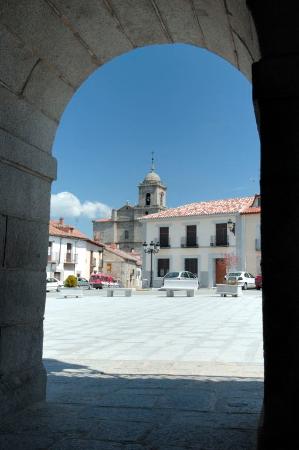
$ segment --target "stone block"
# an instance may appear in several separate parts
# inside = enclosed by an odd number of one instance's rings
[[[44,271],[47,264],[47,253],[48,243],[49,227],[47,222],[28,220],[12,217],[8,217],[7,230],[6,250],[5,257],[5,268],[9,269],[18,268],[27,269],[31,271],[39,270]]]
[[[26,143],[9,133],[3,130],[0,130],[0,161],[8,162],[20,170],[27,169],[34,172],[42,177],[47,178],[51,180],[56,179],[57,169],[57,163],[56,159],[46,152],[42,151],[35,147]]]
[[[39,109],[45,112],[58,121],[66,105],[74,93],[74,89],[72,88],[59,77],[59,73],[55,71],[50,67],[40,61],[34,69],[24,91],[24,96]]]
[[[4,261],[6,236],[6,223],[7,219],[6,216],[0,215],[0,267],[2,267]],[[0,281],[0,285],[1,287],[1,283]],[[1,318],[1,314],[0,316]]]
[[[137,2],[133,2],[129,0],[112,0],[110,3],[115,11],[117,16],[120,20],[135,46],[140,46],[156,44],[170,43],[169,37],[165,34],[153,7],[147,0],[140,0]]]
[[[206,47],[211,51],[221,56],[236,66],[237,64],[231,33],[223,2],[204,2],[204,8],[202,0],[194,0],[194,5],[196,13],[205,37]]]
[[[0,383],[0,419],[8,419],[9,415],[19,409],[23,409],[33,403],[45,400],[46,394],[46,373],[41,363],[40,363],[26,370],[20,370],[16,373],[1,374]],[[1,439],[0,443],[4,441]]]
[[[50,192],[51,186],[50,182],[27,173],[0,162],[0,191],[2,195],[0,199],[0,210],[2,214],[7,215],[18,216],[29,219],[34,219],[48,221],[50,209]]]
[[[0,378],[7,375],[12,372],[16,373],[24,371],[41,363],[42,358],[43,336],[43,330],[42,321],[35,324],[15,326],[6,326],[1,328],[0,349]]]
[[[247,47],[244,45],[244,41],[241,40],[239,36],[234,33],[233,34],[235,46],[238,56],[238,63],[240,70],[246,77],[249,81],[251,81],[252,75],[252,65],[253,61],[251,57],[251,55],[248,51]]]
[[[38,58],[30,49],[26,48],[22,41],[17,36],[13,34],[2,24],[0,27],[0,53],[1,57],[0,74],[0,79],[15,92],[21,92],[23,87],[26,82],[27,78],[38,59]]]
[[[183,2],[180,0],[172,0],[171,2],[163,0],[156,0],[156,3],[166,23],[174,42],[188,43],[202,47],[205,47],[203,35],[193,12],[191,2]]]
[[[65,25],[63,21],[55,9],[50,7],[48,3],[42,0],[37,0],[33,2],[26,2],[14,0],[2,7],[2,22],[15,31],[15,32],[25,44],[29,48],[33,49],[38,56],[56,67],[61,74],[75,87],[79,86],[84,80],[97,66],[92,60],[91,56],[71,29]]]
[[[118,55],[127,52],[132,49],[132,45],[120,28],[117,22],[107,8],[103,0],[85,0],[83,5],[82,0],[55,0],[55,4],[61,13],[67,17],[76,28],[86,43],[101,61],[105,62]],[[92,21],[93,26],[90,25]]]
[[[58,123],[52,120],[40,111],[30,104],[24,99],[19,97],[2,87],[0,87],[0,127],[2,128],[26,142],[35,146],[44,151],[50,152]]]
[[[14,324],[23,323],[40,320],[44,317],[46,288],[46,274],[43,272],[37,271],[39,272],[16,270],[0,270],[0,284],[1,288],[0,303],[0,326]]]
[[[251,14],[245,2],[241,2],[238,0],[226,0],[227,9],[229,14],[229,21],[231,25],[232,32],[238,36],[240,41],[246,44],[247,51],[244,46],[244,50],[246,53],[250,52],[252,62],[257,60],[260,58],[260,54],[257,35]],[[242,54],[238,53],[238,59],[242,58]]]

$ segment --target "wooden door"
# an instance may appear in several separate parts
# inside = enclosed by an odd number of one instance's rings
[[[222,284],[225,280],[224,281],[224,277],[226,274],[226,260],[223,258],[218,258],[215,260],[216,270],[216,284]]]

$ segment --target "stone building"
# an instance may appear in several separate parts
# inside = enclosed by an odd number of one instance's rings
[[[112,246],[104,245],[103,257],[102,261],[103,261],[102,269],[103,273],[112,275],[120,284],[120,285],[124,287],[141,288],[141,260],[138,254],[133,253],[135,252],[128,253],[118,249]]]
[[[93,221],[93,231],[94,239],[102,243],[110,245],[115,245],[120,249],[130,253],[133,250],[141,253],[143,240],[142,224],[138,219],[143,216],[160,212],[166,209],[166,187],[162,182],[159,175],[155,172],[154,161],[152,157],[152,163],[150,172],[146,175],[144,179],[138,186],[139,194],[138,204],[134,206],[127,203],[120,208],[112,210],[111,218],[107,219],[97,219]]]

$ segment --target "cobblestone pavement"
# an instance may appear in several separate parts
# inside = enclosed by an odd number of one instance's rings
[[[194,298],[178,297],[168,299],[158,295],[137,295],[131,298],[108,298],[92,294],[82,299],[59,299],[49,296],[46,309],[44,362],[48,372],[48,402],[35,405],[0,426],[0,446],[1,450],[171,450],[250,450],[255,448],[256,432],[262,400],[263,386],[261,348],[261,294],[253,290],[240,298],[220,298],[210,293],[200,294]]]

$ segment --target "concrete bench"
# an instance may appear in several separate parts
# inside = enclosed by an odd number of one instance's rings
[[[159,291],[166,291],[166,296],[169,297],[174,297],[174,292],[177,291],[186,291],[187,295],[187,297],[194,297],[195,293],[195,291],[194,289],[182,288],[160,288]]]
[[[216,293],[221,295],[221,297],[225,297],[228,295],[232,295],[233,297],[237,297],[241,295],[242,295],[242,286],[241,286],[237,284],[218,284],[216,285],[217,289]]]
[[[59,294],[58,298],[76,297],[75,298],[83,297],[83,291],[82,289],[74,288],[61,288],[60,292],[59,290]]]
[[[132,295],[132,288],[121,288],[119,287],[115,288],[111,287],[106,289],[107,293],[107,297],[112,297],[114,296],[114,292],[124,292],[124,295],[127,297],[131,297]]]

